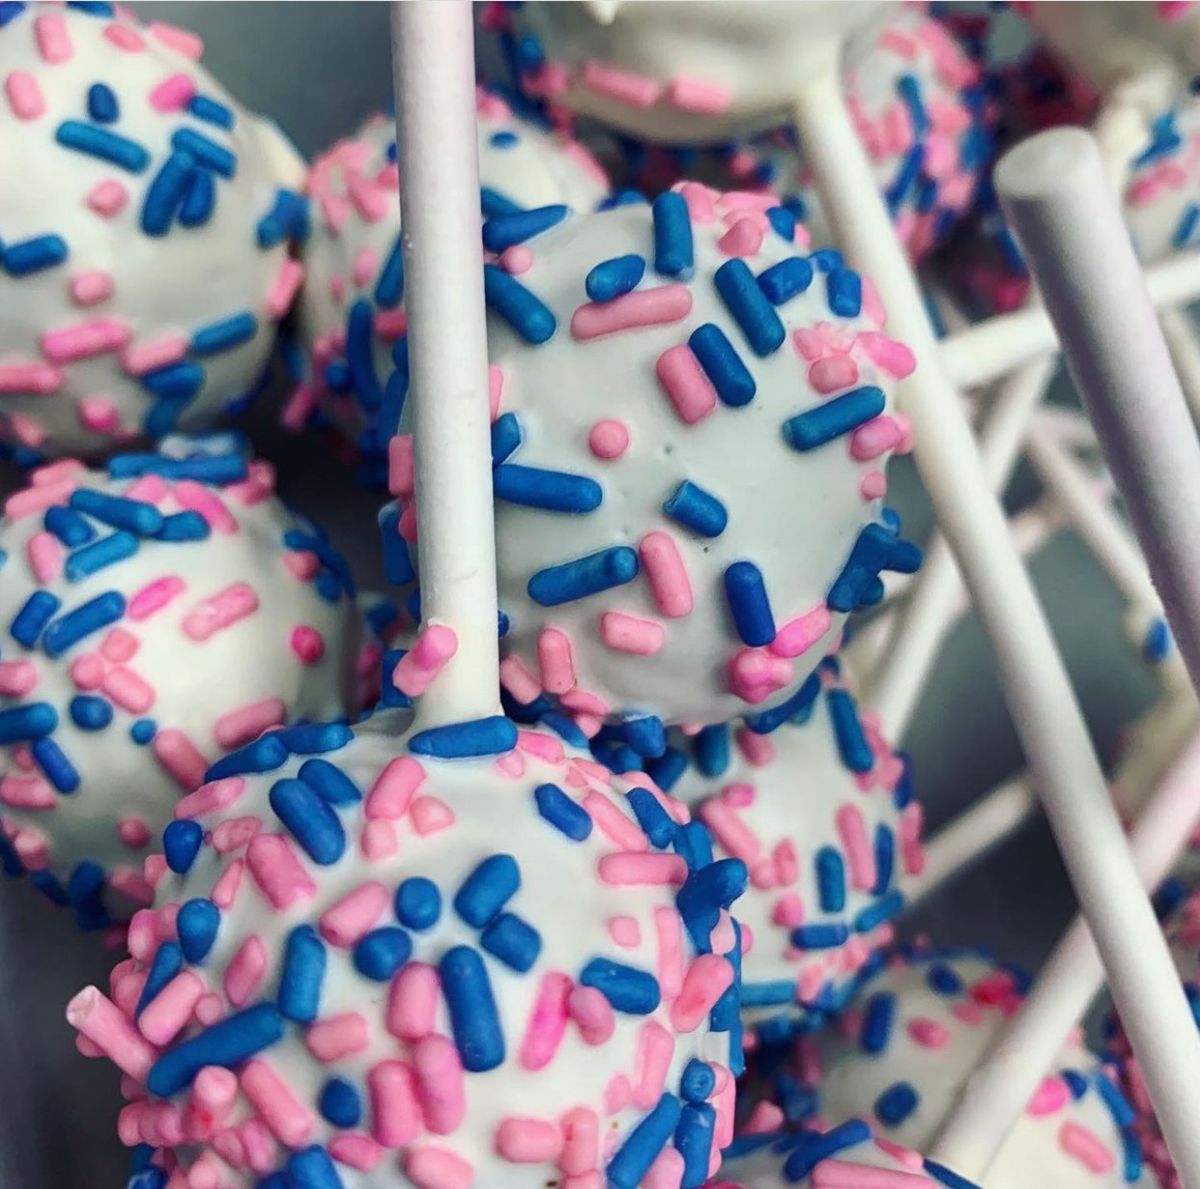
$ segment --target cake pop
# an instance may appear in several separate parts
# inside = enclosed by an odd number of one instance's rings
[[[894,412],[890,393],[912,366],[911,354],[884,332],[885,313],[868,280],[845,267],[836,249],[799,254],[792,216],[755,195],[721,194],[687,183],[655,201],[572,218],[560,207],[488,221],[484,244],[519,243],[532,257],[520,278],[486,265],[493,391],[498,409],[492,432],[504,687],[518,705],[554,698],[591,735],[603,719],[622,724],[635,751],[652,757],[664,747],[663,723],[719,722],[787,699],[833,645],[847,613],[881,596],[880,569],[915,569],[920,552],[897,537],[898,523],[880,510],[886,457],[907,445],[904,418]],[[392,488],[401,502],[381,518],[385,559],[394,581],[413,577],[412,452],[403,436],[392,443]]]
[[[8,6],[0,19],[0,73],[5,79],[5,191],[0,207],[4,241],[0,293],[7,314],[0,332],[0,436],[25,460],[64,454],[98,457],[129,441],[206,427],[253,396],[269,356],[276,326],[290,306],[303,274],[289,247],[307,228],[306,202],[292,189],[300,173],[294,153],[276,129],[246,112],[199,63],[200,38],[158,21],[143,27],[105,3],[74,6],[32,3]]]
[[[84,928],[102,927],[148,902],[150,890],[140,870],[180,797],[196,788],[210,762],[285,721],[353,714],[360,631],[351,578],[344,562],[317,528],[276,499],[272,467],[211,444],[169,440],[163,454],[115,455],[102,473],[65,459],[32,472],[31,485],[8,497],[0,529],[0,620],[4,633],[0,681],[0,839],[8,865],[29,870],[33,883],[53,900],[71,905]]]
[[[67,1009],[87,1052],[107,1054],[128,1075],[131,1098],[120,1123],[123,1139],[160,1149],[140,1185],[163,1186],[172,1167],[185,1185],[532,1189],[546,1185],[701,1186],[732,1136],[734,1077],[742,1068],[737,998],[738,930],[725,910],[745,884],[740,860],[713,860],[704,829],[648,782],[621,781],[556,734],[493,718],[416,731],[396,740],[385,715],[356,729],[314,724],[270,733],[212,767],[207,784],[180,803],[164,838],[167,866],[153,908],[133,919],[129,959],[113,971],[111,1000],[89,987]]]
[[[308,374],[297,390],[286,416],[296,425],[316,403],[369,456],[382,457],[398,413],[396,406],[404,392],[388,389],[393,350],[403,351],[404,316],[394,119],[381,114],[371,117],[352,138],[343,139],[316,159],[309,174],[308,193],[314,204],[312,233],[305,248],[306,280],[299,301],[299,335]],[[481,203],[484,218],[560,203],[582,211],[592,210],[609,190],[603,169],[583,146],[563,133],[551,133],[515,115],[502,97],[480,88],[477,93]],[[519,250],[499,256],[500,265],[519,270],[523,253]],[[390,413],[380,425],[380,412]]]

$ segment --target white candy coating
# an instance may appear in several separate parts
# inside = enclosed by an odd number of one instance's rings
[[[304,250],[306,276],[298,307],[298,331],[308,362],[308,376],[294,398],[292,417],[299,419],[316,400],[340,429],[375,453],[382,449],[373,429],[382,387],[393,370],[390,349],[405,330],[401,287],[383,280],[386,268],[400,241],[394,117],[374,115],[351,137],[338,142],[313,162],[307,184],[313,204],[312,231]],[[480,89],[477,96],[480,176],[485,212],[511,204],[523,209],[562,203],[584,212],[593,209],[609,189],[603,169],[581,144],[563,134],[547,132],[514,114],[502,98]],[[347,366],[350,311],[364,301],[372,314],[369,332],[374,375],[363,375],[361,368]],[[346,376],[334,387],[328,383],[330,365]]]
[[[298,196],[267,225],[280,189],[298,184],[299,160],[279,130],[247,113],[196,60],[202,47],[198,38],[158,22],[142,27],[124,15],[114,18],[33,2],[0,27],[0,74],[6,90],[0,108],[7,182],[0,205],[4,251],[0,295],[6,314],[0,330],[0,439],[38,454],[99,456],[132,439],[204,427],[254,389],[270,353],[276,329],[299,285],[302,269],[289,255],[289,240],[303,229],[304,205]],[[224,110],[235,120],[231,130],[203,115]],[[203,217],[203,194],[212,188],[211,214]],[[124,165],[105,158],[114,143]],[[100,148],[72,148],[63,143],[90,145],[99,136]]]
[[[519,33],[539,39],[546,61],[520,81],[529,92],[637,136],[673,143],[711,143],[785,122],[797,90],[810,70],[820,67],[842,42],[847,62],[856,62],[867,49],[863,42],[885,15],[889,6],[862,0],[781,4],[765,0],[741,0],[736,4],[716,4],[695,0],[641,0],[597,7],[582,3],[527,4],[516,15]]]
[[[1141,259],[1147,263],[1158,261],[1175,251],[1195,247],[1200,241],[1200,100],[1190,99],[1158,119],[1155,136],[1134,168],[1126,185],[1124,209],[1134,243]]]
[[[96,927],[149,901],[142,870],[180,796],[197,787],[208,764],[273,724],[355,713],[361,621],[343,580],[313,550],[344,566],[310,523],[290,511],[273,495],[273,474],[269,464],[253,462],[241,480],[223,485],[184,479],[116,478],[64,461],[33,475],[34,485],[9,497],[0,529],[0,622],[4,634],[0,676],[0,827],[41,888],[57,898],[68,890],[84,927]],[[164,541],[107,523],[84,509],[72,514],[92,540],[67,546],[44,527],[47,509],[86,497],[89,492],[141,501],[140,515],[169,517],[185,512],[202,539]],[[54,624],[98,597],[112,605],[101,626],[60,647]],[[13,623],[32,598],[55,608],[45,631],[24,630]],[[54,754],[38,755],[44,747],[63,754],[78,776],[75,789],[54,787]],[[87,573],[88,550],[120,546],[113,562]],[[108,891],[71,883],[80,865],[110,885]]]
[[[156,909],[135,917],[129,936],[134,959],[113,972],[113,1000],[129,1014],[162,939],[174,935],[174,907],[200,897],[220,906],[215,941],[177,977],[202,980],[206,996],[176,1015],[164,990],[141,1015],[141,1032],[169,1052],[216,1018],[235,1011],[280,1009],[282,1036],[239,1070],[239,1092],[189,1143],[158,1139],[176,1152],[198,1186],[202,1168],[222,1186],[255,1186],[272,1170],[295,1172],[288,1149],[326,1148],[311,1159],[336,1169],[336,1179],[302,1182],[356,1189],[522,1189],[593,1181],[630,1189],[649,1184],[623,1154],[632,1130],[658,1109],[685,1123],[699,1115],[719,1146],[733,1138],[731,1048],[740,1058],[740,1036],[716,1030],[713,995],[729,985],[734,932],[719,905],[705,915],[716,952],[698,956],[675,901],[688,868],[682,856],[647,841],[625,794],[632,787],[547,732],[522,731],[516,749],[492,758],[438,760],[416,753],[417,737],[395,739],[377,717],[350,738],[321,744],[319,757],[294,756],[258,775],[228,776],[196,792],[178,811],[201,822],[207,839],[184,876],[167,873],[157,890]],[[466,1034],[487,1022],[483,1008],[455,1017],[448,993],[463,985],[441,963],[473,953],[486,976],[503,1047],[499,1054]],[[340,847],[313,862],[312,837],[277,817],[280,791],[299,786],[334,819]],[[189,1091],[154,1092],[127,1108],[121,1123],[125,1139],[169,1137]],[[286,973],[288,936],[302,926],[324,959],[311,1011],[288,1008],[298,983]],[[641,972],[655,999],[637,1008],[592,980],[587,970],[606,963]],[[497,856],[515,862],[519,877],[495,898],[458,897],[471,875]],[[348,1082],[359,1100],[361,1122],[336,1125],[318,1112],[323,1089],[333,1076]],[[386,929],[409,938],[412,953],[368,977],[361,956]],[[683,1165],[672,1122],[649,1149],[665,1177],[654,1184],[679,1186]],[[522,923],[539,937],[526,963],[502,957],[501,935]],[[694,1058],[710,1064],[700,1107],[681,1102],[681,1074]],[[413,879],[441,895],[431,921],[395,893]],[[331,765],[358,790],[322,801],[312,765]],[[96,991],[87,991],[68,1010],[73,1023],[95,1041],[97,1033]],[[552,823],[564,802],[573,818],[570,836]],[[541,813],[538,800],[552,784],[559,810]],[[702,1179],[719,1159],[702,1140]],[[681,806],[658,794],[678,824],[688,816]],[[273,1089],[265,1099],[255,1094],[255,1079]]]

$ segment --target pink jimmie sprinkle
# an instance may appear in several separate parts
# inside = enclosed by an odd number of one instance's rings
[[[566,974],[548,971],[542,978],[519,1051],[519,1062],[522,1068],[532,1071],[543,1069],[552,1061],[562,1042],[570,1012],[568,1005],[573,987],[572,981]]]
[[[345,947],[352,946],[376,925],[386,910],[391,898],[387,888],[380,882],[368,881],[343,897],[323,913],[318,920],[319,931],[324,938],[332,944]]]
[[[244,583],[234,583],[210,598],[199,602],[182,620],[182,629],[189,638],[198,642],[203,642],[219,631],[227,628],[256,612],[259,606],[258,596],[252,587]]]
[[[655,368],[657,378],[670,399],[680,419],[686,424],[694,424],[710,415],[717,406],[716,392],[688,344],[679,344],[666,350],[658,357]]]
[[[226,996],[233,1007],[242,1007],[256,995],[264,980],[268,965],[267,951],[260,937],[252,934],[245,940],[229,963],[224,976],[223,985]]]
[[[145,49],[145,41],[134,28],[114,22],[107,25],[104,30],[104,36],[113,45],[126,52],[139,52]]]
[[[568,998],[568,1008],[572,1019],[575,1023],[585,1044],[592,1046],[602,1045],[611,1037],[615,1028],[615,1017],[612,1007],[601,991],[592,987],[574,987]]]
[[[165,607],[186,589],[186,584],[182,578],[175,576],[165,576],[150,583],[134,594],[129,601],[127,613],[130,618],[136,621],[143,621]]]
[[[557,1124],[532,1118],[510,1116],[501,1120],[497,1128],[494,1141],[496,1149],[502,1158],[512,1163],[542,1163],[555,1161],[562,1147],[562,1133]]]
[[[641,1028],[638,1035],[636,1060],[637,1076],[633,1091],[633,1104],[643,1109],[649,1109],[657,1104],[663,1092],[674,1053],[675,1043],[671,1034],[660,1024],[654,1021],[647,1021]]]
[[[863,476],[859,486],[860,496],[867,501],[885,498],[888,489],[886,476],[882,471],[872,470]]]
[[[90,306],[105,300],[112,295],[114,288],[113,276],[107,271],[96,269],[78,273],[70,280],[70,290],[73,302],[81,306]]]
[[[326,1145],[330,1155],[337,1162],[363,1172],[371,1172],[381,1163],[385,1153],[383,1148],[368,1136],[359,1133],[341,1132],[331,1138]],[[415,1184],[422,1185],[421,1181],[414,1181]]]
[[[420,1039],[412,1049],[412,1062],[416,1080],[416,1088],[426,1128],[436,1135],[449,1135],[454,1133],[462,1123],[466,1110],[463,1070],[457,1047],[447,1036],[432,1034]]]
[[[793,658],[801,655],[821,639],[828,631],[831,625],[831,616],[826,606],[821,604],[806,613],[791,620],[781,626],[768,648],[774,655],[785,658]]]
[[[664,1000],[668,1001],[678,996],[683,980],[683,944],[681,920],[677,911],[668,907],[658,907],[653,910],[658,953],[656,972]]]
[[[851,436],[850,451],[851,457],[858,461],[868,461],[876,459],[886,452],[896,449],[903,441],[905,436],[903,428],[896,419],[885,414],[875,418],[856,429]]]
[[[666,631],[662,624],[640,617],[620,612],[604,612],[600,618],[600,634],[605,645],[612,649],[644,656],[653,655],[661,650],[665,642]]]
[[[305,1045],[317,1060],[327,1064],[367,1049],[368,1043],[368,1024],[365,1016],[358,1012],[352,1011],[318,1020],[310,1026],[305,1036]]]
[[[645,570],[657,605],[661,613],[669,618],[680,618],[689,615],[693,608],[693,592],[686,568],[674,539],[664,531],[653,531],[642,538],[638,547],[640,561]]]
[[[1059,1131],[1058,1138],[1059,1144],[1063,1151],[1097,1175],[1108,1173],[1115,1167],[1115,1159],[1110,1149],[1094,1132],[1078,1123],[1069,1120],[1063,1124]]]
[[[816,360],[811,363],[807,373],[809,382],[815,390],[823,395],[829,395],[857,384],[859,377],[859,367],[850,354],[836,353]]]
[[[30,810],[46,810],[55,808],[56,796],[49,782],[38,776],[26,776],[11,774],[0,778],[0,802],[14,808]]]
[[[641,828],[624,813],[607,794],[592,790],[585,795],[581,806],[589,813],[599,830],[617,846],[622,848],[624,852],[641,853],[648,851],[648,842]]]
[[[147,845],[153,837],[153,833],[144,819],[137,817],[123,817],[118,820],[116,830],[117,835],[122,844],[132,849],[139,849]]]
[[[714,954],[705,954],[697,957],[687,968],[681,992],[671,1005],[670,1016],[672,1028],[677,1032],[691,1032],[697,1028],[733,981],[733,969],[727,958]]]
[[[594,424],[590,430],[588,440],[589,448],[595,457],[608,461],[614,460],[622,456],[630,445],[630,432],[626,423],[615,419],[602,419]]]
[[[693,298],[687,286],[680,284],[670,284],[651,289],[633,291],[610,301],[586,303],[575,310],[570,325],[571,333],[577,340],[586,341],[629,330],[678,322],[690,315]]]
[[[149,93],[149,101],[152,108],[159,112],[181,111],[195,95],[197,90],[195,82],[188,74],[176,73],[154,86]]]
[[[39,531],[29,538],[26,548],[28,561],[33,572],[39,583],[44,584],[51,582],[62,573],[64,552],[61,542],[51,532]]]
[[[488,370],[489,402],[489,415],[491,420],[495,421],[499,414],[503,395],[504,379],[504,372],[498,365],[490,364]]]
[[[564,1143],[559,1159],[559,1168],[570,1177],[579,1177],[596,1169],[599,1157],[599,1120],[594,1110],[586,1107],[577,1107],[565,1113],[561,1121]]]
[[[130,375],[138,376],[165,366],[180,362],[188,352],[189,343],[185,335],[168,335],[159,339],[130,346],[121,353],[121,366]]]
[[[289,310],[300,288],[304,278],[304,266],[298,261],[290,258],[281,262],[265,298],[265,309],[269,318],[276,321],[282,318]]]
[[[877,867],[873,848],[869,839],[863,813],[857,805],[842,805],[835,815],[836,824],[848,862],[851,886],[858,890],[869,891],[874,887],[877,879]]]
[[[34,33],[39,52],[44,61],[51,64],[61,63],[69,60],[73,57],[74,51],[66,22],[62,15],[39,15],[34,22]]]
[[[730,691],[750,704],[758,704],[792,682],[794,668],[787,658],[777,657],[765,649],[742,648],[731,658],[728,674]]]
[[[504,250],[499,257],[499,262],[502,268],[511,275],[521,275],[529,270],[534,262],[534,254],[526,245],[515,245]]]
[[[734,808],[722,797],[713,797],[705,801],[699,808],[698,815],[724,849],[733,857],[741,859],[750,867],[763,856],[763,846],[757,835],[747,826]]]
[[[397,434],[390,439],[388,447],[388,490],[394,496],[411,496],[415,489],[415,472],[413,446],[413,440],[411,434]]]
[[[476,1183],[475,1170],[468,1161],[449,1150],[432,1146],[423,1146],[406,1151],[403,1157],[404,1170],[409,1179],[420,1189],[470,1189]]]
[[[394,758],[385,766],[366,797],[364,812],[367,819],[399,820],[408,812],[413,796],[425,780],[425,770],[418,761],[409,756]]]
[[[945,1025],[931,1018],[923,1017],[916,1017],[910,1021],[907,1027],[907,1032],[914,1043],[923,1048],[932,1049],[941,1049],[946,1047],[951,1043],[952,1037]]]
[[[725,255],[732,257],[748,257],[757,254],[761,249],[764,237],[764,228],[757,220],[747,217],[743,217],[736,220],[718,242],[718,248]]]
[[[45,100],[40,86],[35,76],[25,71],[14,70],[9,73],[5,80],[5,91],[11,111],[19,120],[34,120],[45,113]]]
[[[101,683],[101,688],[109,697],[115,703],[131,713],[144,714],[153,707],[157,696],[155,688],[137,673],[123,666],[114,666],[106,672]]]
[[[441,988],[437,969],[427,964],[414,961],[406,964],[393,979],[389,993],[385,1018],[387,1032],[400,1039],[415,1042],[433,1032],[440,1000]]]
[[[288,1084],[266,1061],[256,1058],[247,1063],[240,1073],[239,1081],[242,1092],[274,1136],[288,1148],[302,1148],[310,1139],[316,1120],[311,1110],[297,1098]]]
[[[773,1103],[763,1100],[754,1106],[742,1127],[742,1134],[766,1134],[779,1129],[783,1126],[785,1119],[782,1109]]]
[[[47,332],[42,335],[40,344],[42,353],[54,363],[70,363],[105,353],[122,349],[131,340],[132,332],[127,324],[111,319],[98,319]]]
[[[704,115],[719,115],[728,111],[732,101],[732,93],[729,88],[703,79],[677,75],[668,84],[664,98],[668,104],[678,109]]]
[[[584,63],[579,82],[585,88],[620,103],[638,108],[649,108],[658,100],[661,90],[659,84],[649,77],[594,59]]]
[[[194,61],[198,61],[203,54],[204,44],[199,36],[186,30],[164,22],[156,21],[148,25],[147,32],[162,45]]]
[[[450,627],[440,624],[430,624],[417,638],[412,647],[395,666],[392,677],[395,687],[410,697],[416,697],[424,693],[459,649],[457,635]]]
[[[193,971],[181,971],[152,1000],[138,1018],[138,1026],[143,1034],[151,1043],[161,1047],[169,1044],[190,1021],[197,1003],[206,990],[204,983]]]
[[[373,1125],[373,1135],[376,1141],[388,1148],[400,1148],[418,1138],[421,1130],[421,1114],[416,1092],[415,1078],[411,1066],[399,1060],[388,1060],[377,1064],[366,1073]]]
[[[39,677],[38,667],[35,662],[27,660],[17,660],[15,661],[0,661],[0,696],[22,698],[36,687]]]
[[[234,709],[219,717],[215,723],[214,733],[218,743],[224,748],[233,749],[251,741],[270,728],[282,725],[286,717],[286,707],[281,699],[271,698]]]
[[[303,867],[287,839],[279,835],[259,833],[247,846],[246,863],[251,876],[261,892],[276,909],[282,911],[294,904],[310,899],[316,894],[316,885]]]
[[[864,331],[857,335],[855,341],[857,346],[861,348],[874,363],[896,379],[903,379],[912,374],[916,366],[915,358],[910,349],[902,343],[888,337],[880,332]]]
[[[86,987],[69,1002],[66,1011],[67,1022],[99,1049],[120,1069],[141,1083],[145,1080],[158,1055],[157,1050],[139,1034],[124,1013],[95,987]]]
[[[543,691],[536,677],[516,655],[509,655],[502,660],[499,667],[500,684],[520,704],[527,705],[537,700]]]
[[[183,790],[195,789],[197,797],[202,790],[200,786],[209,762],[187,735],[180,729],[168,728],[159,731],[152,742],[151,747],[156,759]],[[238,788],[237,793],[231,799],[235,799],[242,789]]]
[[[681,1185],[686,1166],[683,1156],[674,1148],[666,1147],[659,1152],[642,1182],[643,1189],[677,1189]]]
[[[48,395],[58,391],[66,381],[66,374],[60,369],[44,363],[23,363],[0,365],[0,394],[25,394]]]
[[[1058,1076],[1048,1076],[1042,1080],[1026,1108],[1029,1114],[1036,1117],[1057,1113],[1071,1100],[1070,1091],[1064,1079]]]
[[[181,507],[197,512],[214,532],[224,535],[232,535],[238,532],[238,522],[216,493],[204,485],[193,480],[182,480],[175,483],[173,487],[174,497]]]
[[[570,637],[560,629],[547,627],[540,631],[537,642],[537,654],[542,685],[547,692],[558,695],[567,693],[575,687],[577,683]]]
[[[129,192],[121,182],[114,179],[109,179],[97,183],[87,195],[87,205],[95,212],[106,218],[111,218],[120,212],[129,201]]]
[[[643,886],[682,886],[687,877],[687,865],[682,856],[671,854],[628,852],[616,852],[601,856],[597,864],[597,872],[602,882],[614,887]]]

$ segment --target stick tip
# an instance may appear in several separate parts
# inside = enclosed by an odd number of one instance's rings
[[[1024,140],[1002,156],[995,170],[995,187],[1003,203],[1025,203],[1090,189],[1103,183],[1103,164],[1098,144],[1094,136],[1081,128],[1064,127],[1043,132]]]

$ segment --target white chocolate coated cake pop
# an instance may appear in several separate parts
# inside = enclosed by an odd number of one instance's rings
[[[1124,194],[1124,210],[1135,246],[1141,259],[1148,263],[1159,261],[1173,252],[1196,247],[1200,242],[1200,101],[1191,99],[1159,116],[1153,123],[1151,140],[1135,160]]]
[[[867,50],[863,42],[886,16],[889,5],[860,0],[782,4],[761,0],[741,0],[736,4],[713,4],[697,0],[639,0],[635,3],[564,3],[523,5],[514,15],[519,81],[526,93],[638,137],[671,143],[715,143],[783,123],[807,72],[824,64],[832,48],[844,41],[845,60],[852,64]]]
[[[738,860],[712,860],[705,831],[665,794],[621,780],[553,734],[494,717],[392,738],[376,718],[359,729],[311,725],[268,735],[213,767],[209,783],[181,803],[165,838],[169,871],[158,887],[156,903],[130,925],[131,959],[114,970],[111,1000],[89,987],[67,1009],[91,1054],[106,1053],[128,1076],[133,1099],[120,1118],[122,1139],[160,1148],[157,1164],[181,1167],[170,1185],[311,1186],[321,1189],[540,1189],[544,1186],[700,1187],[715,1170],[733,1127],[734,1083],[741,1057],[736,985],[737,929],[725,910],[745,884],[746,870]],[[167,1172],[150,1169],[140,1185],[164,1186]]]
[[[304,252],[306,278],[299,302],[299,337],[307,362],[307,375],[295,394],[287,419],[295,425],[317,404],[368,455],[382,455],[395,425],[396,409],[379,425],[389,379],[396,370],[390,353],[405,332],[394,118],[377,114],[352,137],[338,142],[315,160],[308,176],[308,194],[313,203],[312,231]],[[581,144],[562,133],[546,131],[514,114],[504,99],[481,88],[477,93],[481,206],[483,217],[556,204],[589,211],[608,193],[608,181],[598,163]],[[403,391],[390,394],[398,403]]]
[[[302,171],[277,129],[247,113],[199,64],[200,38],[157,21],[143,27],[105,3],[74,6],[35,3],[8,6],[0,19],[0,75],[5,80],[0,112],[7,182],[0,203],[0,299],[6,312],[0,331],[0,436],[23,461],[45,455],[101,456],[134,440],[205,427],[254,393],[268,361],[277,324],[290,306],[303,274],[289,249],[307,226],[306,202],[293,190]]]
[[[520,276],[486,265],[490,356],[496,415],[492,429],[503,685],[517,705],[558,703],[591,735],[603,720],[623,725],[636,752],[652,757],[664,749],[663,724],[724,722],[788,698],[834,645],[846,614],[881,595],[880,569],[914,569],[920,557],[881,508],[887,457],[906,446],[905,422],[893,409],[894,385],[912,369],[912,353],[885,333],[885,312],[869,282],[845,266],[835,249],[804,253],[792,216],[759,195],[721,194],[687,182],[675,193],[584,217],[551,208],[487,221],[484,244],[521,246],[530,254]],[[412,442],[393,440],[391,487],[401,500],[381,521],[388,572],[398,583],[413,574]]]
[[[321,533],[274,497],[271,466],[230,453],[197,452],[184,445],[179,454],[116,455],[103,474],[66,459],[33,472],[31,485],[8,498],[0,525],[0,828],[5,857],[52,899],[72,906],[82,927],[99,928],[150,901],[142,867],[180,797],[196,788],[210,762],[268,729],[294,720],[354,714],[360,623],[348,568]]]

